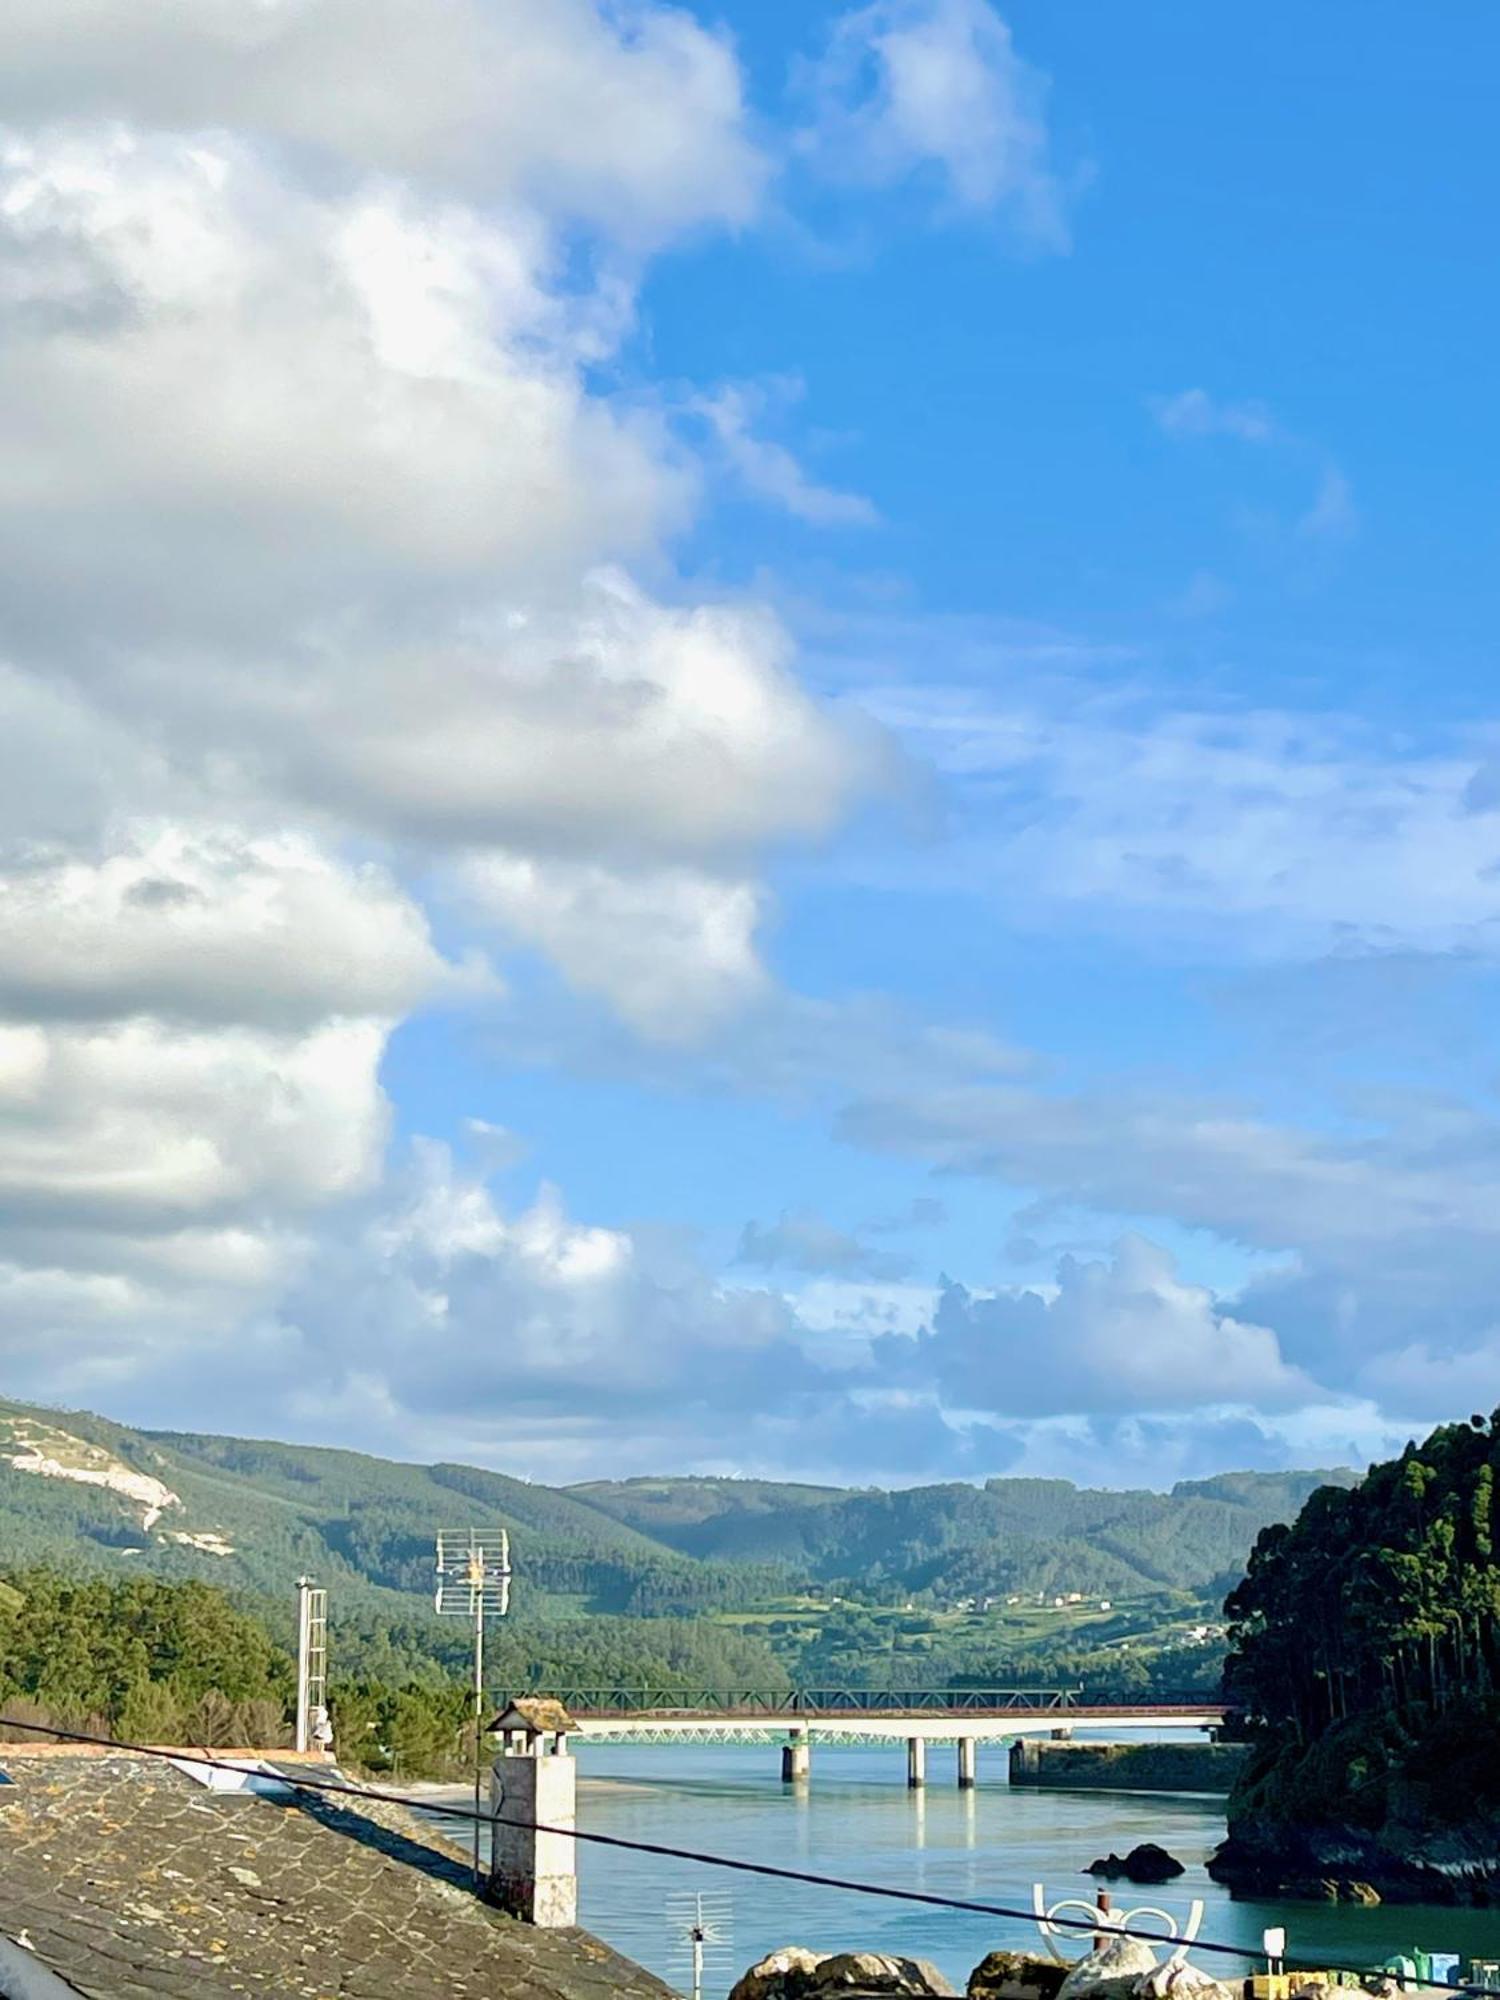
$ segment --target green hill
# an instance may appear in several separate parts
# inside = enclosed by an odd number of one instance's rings
[[[347,1451],[181,1433],[136,1431],[87,1413],[61,1413],[0,1401],[0,1552],[8,1568],[43,1561],[121,1570],[127,1566],[168,1578],[195,1577],[257,1594],[282,1595],[299,1572],[312,1571],[345,1603],[409,1611],[431,1591],[434,1530],[471,1524],[509,1529],[523,1555],[514,1598],[519,1614],[579,1611],[689,1615],[744,1594],[744,1576],[719,1564],[695,1562],[564,1492],[459,1465],[418,1466]]]
[[[597,1615],[694,1618],[776,1602],[803,1585],[836,1587],[844,1597],[917,1598],[937,1608],[1014,1593],[1133,1597],[1210,1590],[1237,1577],[1261,1528],[1291,1518],[1319,1483],[1352,1484],[1353,1473],[1229,1474],[1159,1492],[1080,1489],[1062,1480],[996,1479],[981,1487],[956,1482],[892,1492],[713,1478],[664,1478],[552,1488],[470,1466],[409,1464],[342,1450],[178,1432],[134,1430],[89,1413],[62,1413],[0,1400],[0,1556],[6,1569],[39,1562],[212,1581],[239,1592],[284,1598],[298,1572],[313,1571],[344,1606],[393,1615],[417,1612],[430,1589],[434,1530],[470,1524],[510,1529],[517,1553],[516,1611],[521,1620]]]
[[[1361,1889],[1404,1900],[1500,1905],[1500,1562],[1497,1558],[1494,1497],[1500,1469],[1500,1415],[1445,1425],[1370,1472],[1355,1491],[1317,1494],[1294,1520],[1259,1537],[1245,1577],[1225,1605],[1231,1621],[1228,1685],[1243,1712],[1253,1750],[1229,1800],[1229,1837],[1210,1866],[1217,1878],[1251,1895],[1359,1895]]]
[[[722,1479],[661,1479],[590,1483],[569,1489],[620,1524],[648,1533],[685,1555],[717,1563],[780,1563],[816,1581],[888,1585],[946,1600],[1011,1592],[1124,1596],[1163,1590],[1204,1590],[1238,1575],[1257,1534],[1267,1525],[1290,1519],[1320,1484],[1353,1485],[1356,1474],[1335,1472],[1231,1473],[1207,1481],[1181,1483],[1168,1493],[1082,1489],[1062,1480],[994,1479],[982,1487],[956,1483],[895,1491],[845,1490]]]

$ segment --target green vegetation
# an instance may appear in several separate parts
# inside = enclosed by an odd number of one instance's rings
[[[995,1480],[983,1487],[947,1484],[890,1493],[735,1479],[661,1478],[554,1489],[460,1464],[414,1465],[347,1451],[186,1433],[138,1431],[86,1413],[61,1413],[0,1401],[0,1572],[40,1564],[69,1575],[213,1582],[287,1649],[292,1643],[291,1579],[311,1572],[330,1590],[332,1663],[345,1688],[433,1691],[466,1673],[467,1635],[431,1616],[432,1536],[436,1527],[471,1523],[510,1530],[518,1566],[512,1613],[490,1648],[496,1685],[714,1686],[1067,1684],[1121,1699],[1212,1689],[1220,1655],[1217,1603],[1264,1524],[1292,1516],[1320,1476],[1233,1474],[1159,1493],[1080,1490],[1062,1481]],[[369,1735],[386,1742],[402,1730],[383,1709]]]
[[[950,1604],[968,1597],[1077,1592],[1094,1598],[1225,1586],[1240,1574],[1249,1546],[1262,1526],[1289,1519],[1316,1488],[1327,1480],[1353,1481],[1353,1473],[1229,1474],[1214,1480],[1180,1483],[1168,1494],[1080,1489],[1062,1480],[993,1479],[982,1487],[953,1483],[894,1492],[782,1487],[759,1481],[687,1479],[596,1482],[570,1490],[613,1519],[699,1560],[774,1563],[813,1579],[890,1600],[916,1596]]]
[[[141,1741],[221,1745],[280,1742],[294,1675],[291,1660],[257,1621],[236,1608],[217,1590],[196,1582],[172,1584],[140,1575],[117,1581],[65,1577],[41,1568],[11,1572],[0,1600],[0,1710],[13,1716]],[[39,1740],[17,1729],[0,1733],[10,1740]]]
[[[1298,1883],[1328,1873],[1326,1853],[1358,1856],[1359,1874],[1387,1892],[1493,1899],[1500,1891],[1500,1574],[1495,1541],[1494,1490],[1500,1463],[1500,1416],[1442,1427],[1397,1460],[1375,1467],[1356,1490],[1316,1492],[1292,1525],[1269,1528],[1257,1540],[1245,1579],[1228,1597],[1232,1644],[1226,1683],[1245,1713],[1255,1752],[1230,1804],[1231,1837],[1217,1864],[1225,1879],[1249,1884]]]

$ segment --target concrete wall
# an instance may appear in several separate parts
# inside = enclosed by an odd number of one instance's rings
[[[1247,1754],[1245,1745],[1188,1742],[1119,1745],[1020,1739],[1011,1747],[1009,1769],[1011,1785],[1025,1786],[1228,1794]]]

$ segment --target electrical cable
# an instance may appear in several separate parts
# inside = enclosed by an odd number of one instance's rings
[[[228,1772],[239,1777],[263,1775],[291,1788],[368,1803],[387,1803],[432,1817],[516,1827],[604,1847],[850,1893],[868,1895],[957,1911],[1037,1923],[1036,1911],[843,1878],[575,1828],[558,1828],[539,1821],[476,1813],[468,1808],[412,1799],[408,1794],[293,1774],[274,1764],[264,1773],[248,1772],[245,1763],[217,1759],[206,1752],[170,1750],[0,1715],[0,1728],[12,1728],[70,1743]],[[1264,1955],[1251,1946],[1229,1944],[1196,1938],[1190,1942],[1191,1950],[1253,1960]],[[1129,1937],[1156,1946],[1180,1943],[1160,1933],[1110,1924],[1109,1935]],[[1344,1973],[1361,1980],[1375,1976],[1366,1968],[1322,1961],[1317,1966],[1293,1964],[1295,1969]],[[1096,1919],[1060,1916],[1046,1920],[1054,1928],[1095,1933],[1102,1928]],[[1422,1990],[1478,1996],[1485,1990],[1461,1982],[1424,1980]]]

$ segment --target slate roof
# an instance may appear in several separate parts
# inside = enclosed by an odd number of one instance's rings
[[[403,1809],[375,1802],[210,1792],[168,1763],[129,1755],[52,1756],[0,1747],[0,1768],[13,1782],[0,1790],[0,1935],[29,1944],[38,1960],[91,2000],[139,2000],[139,1996],[287,1995],[303,2000],[560,2000],[670,2000],[668,1987],[582,1930],[540,1931],[505,1918],[472,1894],[467,1860]]]

